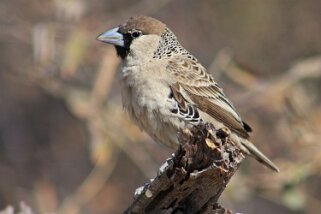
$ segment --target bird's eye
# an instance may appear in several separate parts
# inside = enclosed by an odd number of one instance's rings
[[[142,32],[137,30],[135,30],[131,32],[131,34],[133,38],[137,38],[137,37],[141,36]]]

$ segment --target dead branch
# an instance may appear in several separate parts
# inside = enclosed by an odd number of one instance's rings
[[[135,200],[124,213],[164,213],[168,214],[179,213],[231,213],[231,211],[221,207],[217,202],[220,196],[230,179],[238,168],[244,157],[240,151],[229,139],[229,135],[227,131],[223,129],[217,130],[210,124],[202,124],[190,130],[188,129],[180,131],[178,136],[181,145],[171,159],[170,157],[160,169],[157,177],[143,187],[137,189],[135,195]]]

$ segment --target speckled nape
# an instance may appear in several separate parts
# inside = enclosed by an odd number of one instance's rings
[[[175,35],[170,29],[166,28],[165,32],[161,35],[161,39],[158,47],[154,54],[153,58],[158,59],[160,59],[164,57],[170,57],[177,54],[184,55],[188,58],[193,59],[191,60],[197,61],[195,57],[194,57],[185,49],[184,49],[178,41]]]

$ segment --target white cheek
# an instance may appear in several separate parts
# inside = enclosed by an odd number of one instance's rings
[[[133,56],[133,57],[141,59],[147,58],[151,58],[156,50],[159,44],[160,37],[156,35],[142,35],[142,36],[133,40],[132,43],[130,47],[131,53]]]

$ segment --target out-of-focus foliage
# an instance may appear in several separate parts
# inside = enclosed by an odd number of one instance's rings
[[[37,213],[120,213],[131,202],[134,189],[155,175],[160,164],[170,155],[171,151],[154,143],[133,125],[122,110],[118,84],[114,78],[119,62],[113,48],[95,41],[96,36],[107,29],[125,21],[128,17],[138,14],[151,15],[167,23],[180,39],[181,43],[205,65],[224,89],[246,121],[253,127],[252,140],[281,168],[281,173],[277,174],[271,172],[252,160],[245,161],[225,192],[223,204],[240,212],[251,213],[321,213],[321,152],[321,39],[321,4],[319,0],[297,1],[263,1],[245,0],[231,1],[209,0],[194,1],[190,0],[142,0],[138,1],[120,0],[93,1],[77,0],[49,0],[45,1],[1,0],[0,5],[0,190],[0,208],[5,213],[13,211],[9,204],[18,207],[21,201],[26,202]]]

